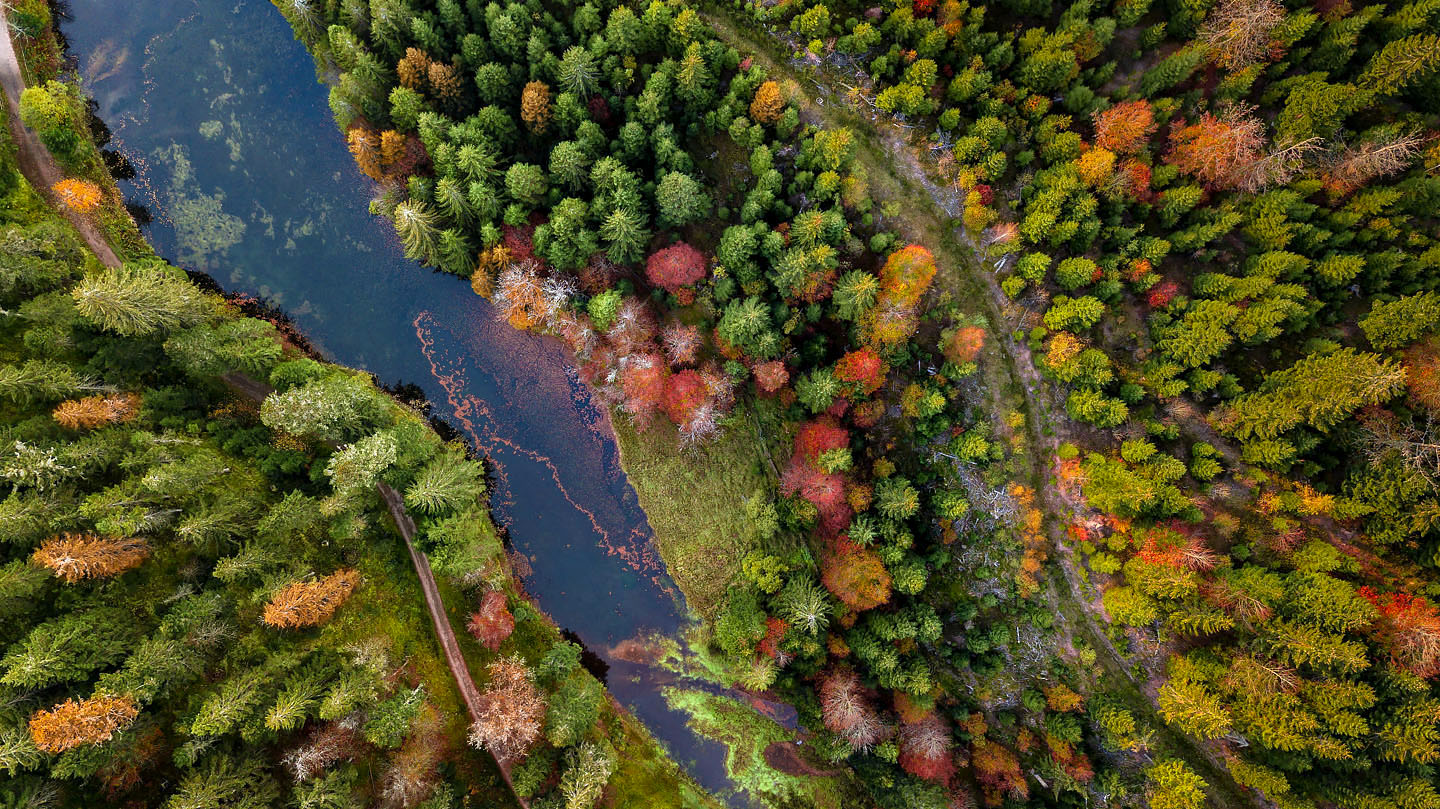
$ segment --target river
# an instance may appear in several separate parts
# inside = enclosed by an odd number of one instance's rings
[[[510,329],[461,279],[429,271],[404,258],[388,224],[366,213],[376,187],[356,169],[328,109],[326,88],[315,81],[314,62],[275,8],[263,0],[69,0],[70,19],[61,25],[82,78],[114,136],[110,146],[126,155],[138,173],[120,189],[154,217],[144,232],[159,254],[182,266],[207,272],[229,290],[255,295],[283,310],[326,358],[371,372],[383,382],[418,384],[442,417],[466,434],[495,472],[494,512],[531,568],[523,583],[545,611],[609,663],[608,685],[707,789],[727,790],[723,747],[693,734],[659,694],[664,677],[610,653],[620,641],[651,633],[675,634],[685,622],[684,603],[656,555],[648,523],[622,471],[604,412],[593,404],[559,343]]]

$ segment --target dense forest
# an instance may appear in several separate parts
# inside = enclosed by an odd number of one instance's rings
[[[683,678],[794,706],[802,744],[771,742],[737,700],[672,693],[696,728],[730,745],[728,763],[751,800],[774,807],[1091,806],[1440,809],[1440,579],[1440,252],[1434,212],[1440,199],[1440,2],[1217,0],[811,2],[274,0],[313,56],[350,154],[376,187],[371,208],[418,263],[462,277],[513,326],[563,340],[584,380],[610,409],[659,550],[699,624],[663,661]],[[6,535],[0,760],[19,804],[60,782],[69,795],[124,796],[163,773],[170,806],[434,806],[514,800],[538,807],[709,805],[579,664],[580,653],[518,592],[486,508],[483,467],[360,374],[320,363],[153,257],[103,268],[10,170],[3,261]],[[468,717],[428,628],[420,591],[376,484],[399,491],[452,604],[463,604],[483,711]],[[80,93],[59,80],[25,91],[20,114],[56,154],[92,154]],[[114,206],[94,176],[49,189],[73,213]]]

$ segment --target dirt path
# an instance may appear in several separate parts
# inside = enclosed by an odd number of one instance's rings
[[[0,2],[0,27],[4,28],[4,35],[0,37],[0,86],[6,97],[10,132],[16,145],[19,166],[27,181],[73,224],[79,234],[101,262],[110,267],[121,267],[120,259],[92,222],[80,215],[58,204],[51,189],[54,184],[65,179],[65,175],[37,135],[20,121],[19,98],[25,87],[17,56],[9,34],[10,27],[6,15],[7,4]]]
[[[388,484],[380,482],[377,487],[405,543],[421,586],[436,635],[456,686],[463,700],[472,723],[479,719],[480,695],[458,643],[427,557],[416,548],[413,541],[416,533],[415,523],[405,509],[402,496]],[[236,371],[222,375],[221,379],[237,393],[257,403],[262,402],[275,388]],[[515,794],[509,767],[486,751],[495,762],[507,786],[519,805],[528,809],[528,801]]]
[[[472,724],[480,719],[480,694],[474,683],[450,622],[430,564],[425,554],[416,548],[413,541],[416,533],[415,523],[406,511],[401,495],[387,483],[379,482],[376,487],[388,508],[405,543],[421,585],[436,634],[452,676],[465,704]],[[528,801],[515,793],[509,765],[495,758],[497,766],[509,790],[521,807],[529,807]]]
[[[803,116],[828,126],[850,128],[858,140],[857,159],[864,166],[875,199],[901,202],[905,212],[892,226],[934,251],[956,292],[982,305],[1003,345],[995,353],[1005,368],[999,378],[987,379],[1021,395],[1028,411],[1026,430],[1031,469],[1030,477],[1045,517],[1054,563],[1048,565],[1051,597],[1070,632],[1098,651],[1097,662],[1108,676],[1107,688],[1118,693],[1131,711],[1147,719],[1167,748],[1183,756],[1209,784],[1216,804],[1223,807],[1260,807],[1256,798],[1233,780],[1217,752],[1173,730],[1157,715],[1152,696],[1106,635],[1096,606],[1088,599],[1063,531],[1076,516],[1076,505],[1065,500],[1055,483],[1061,425],[1051,415],[1050,387],[1039,372],[1027,344],[1004,335],[1014,304],[1004,295],[994,273],[967,234],[953,225],[955,200],[947,189],[935,184],[907,137],[908,132],[887,119],[845,99],[852,80],[814,63],[797,71],[785,52],[788,43],[778,43],[752,22],[733,19],[730,10],[710,3],[702,15],[722,39],[753,58],[776,78],[793,78],[818,92],[799,101]],[[1001,404],[1000,391],[990,391],[991,404]],[[996,421],[1003,422],[1004,411],[994,410]]]

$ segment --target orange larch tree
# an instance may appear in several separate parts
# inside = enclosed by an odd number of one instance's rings
[[[829,591],[852,609],[859,611],[875,608],[888,602],[891,594],[891,578],[879,556],[869,549],[852,543],[844,536],[831,543],[822,560],[822,582]]]
[[[283,589],[264,607],[262,621],[269,626],[279,628],[292,628],[314,626],[326,622],[351,594],[361,581],[360,573],[346,567],[316,581],[303,581],[292,583]]]
[[[53,571],[56,576],[70,583],[92,578],[104,578],[117,575],[140,565],[149,555],[149,546],[143,539],[107,537],[88,534],[67,534],[47,539],[34,553],[32,558],[37,563]]]
[[[779,86],[776,81],[771,80],[764,82],[757,88],[749,109],[751,120],[763,124],[770,124],[779,119],[784,107],[784,101]]]
[[[863,324],[868,343],[883,345],[896,345],[909,338],[918,326],[916,310],[921,299],[927,290],[937,271],[933,255],[924,246],[910,245],[889,255],[880,275],[880,287],[875,304],[869,311]]]
[[[140,712],[135,700],[127,696],[114,696],[101,694],[82,700],[70,699],[48,710],[38,712],[29,720],[28,728],[31,739],[37,748],[48,753],[60,753],[82,745],[97,744],[110,740],[116,732],[129,725]]]
[[[551,94],[548,85],[540,81],[532,81],[526,84],[522,92],[521,105],[521,114],[522,120],[533,134],[542,134],[548,126],[551,116],[550,102]]]
[[[347,146],[362,173],[374,180],[379,180],[383,177],[380,147],[381,143],[380,138],[375,132],[355,124],[347,131]]]
[[[54,409],[52,416],[58,425],[73,430],[91,429],[109,424],[124,423],[133,419],[139,414],[142,404],[140,396],[134,392],[88,397],[63,402]]]

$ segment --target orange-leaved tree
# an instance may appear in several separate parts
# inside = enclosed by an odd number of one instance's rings
[[[51,187],[61,205],[80,213],[87,213],[96,209],[99,205],[103,196],[99,187],[88,181],[72,178],[59,181]]]
[[[950,361],[960,365],[977,360],[984,346],[986,338],[986,332],[983,327],[971,325],[957,328],[944,343],[943,348],[944,356]]]
[[[521,102],[521,118],[532,133],[539,134],[543,133],[548,126],[551,116],[550,102],[551,94],[548,85],[540,81],[531,81],[523,87]]]
[[[144,539],[108,537],[89,534],[72,534],[66,533],[46,540],[34,553],[32,558],[37,563],[53,571],[56,576],[70,583],[92,578],[104,578],[117,575],[140,565],[149,555],[149,546]]]
[[[351,594],[361,581],[360,574],[353,569],[343,568],[319,580],[294,582],[278,592],[264,608],[262,619],[266,625],[278,628],[291,628],[313,626],[326,622]]]
[[[53,410],[52,416],[58,425],[71,430],[91,429],[105,425],[128,422],[137,416],[142,404],[141,397],[133,392],[107,395],[99,395],[64,401]]]
[[[1172,133],[1170,149],[1164,160],[1214,188],[1231,189],[1249,185],[1256,167],[1261,164],[1265,142],[1264,124],[1246,110],[1232,108],[1218,116],[1205,112],[1197,122]]]
[[[908,339],[918,327],[916,309],[937,271],[933,255],[923,246],[911,245],[890,254],[880,274],[880,287],[875,304],[867,313],[864,324],[867,341],[878,345],[896,345]]]
[[[373,131],[357,124],[352,126],[347,133],[347,146],[361,172],[372,179],[377,180],[382,179],[381,138]]]
[[[757,123],[770,124],[779,119],[784,107],[784,101],[778,83],[772,80],[764,82],[757,88],[749,109],[751,119]]]
[[[1095,145],[1118,154],[1131,154],[1143,148],[1156,127],[1153,110],[1148,101],[1138,100],[1118,104],[1094,114]]]
[[[81,700],[70,699],[47,710],[36,712],[29,721],[28,728],[32,742],[42,751],[49,753],[60,753],[82,745],[97,744],[110,740],[116,732],[129,725],[139,713],[139,706],[131,697],[100,694],[90,698]]]
[[[822,558],[822,582],[829,591],[852,609],[859,611],[875,608],[888,602],[891,594],[891,578],[879,556],[868,548],[853,543],[846,537],[841,537],[831,543]]]

